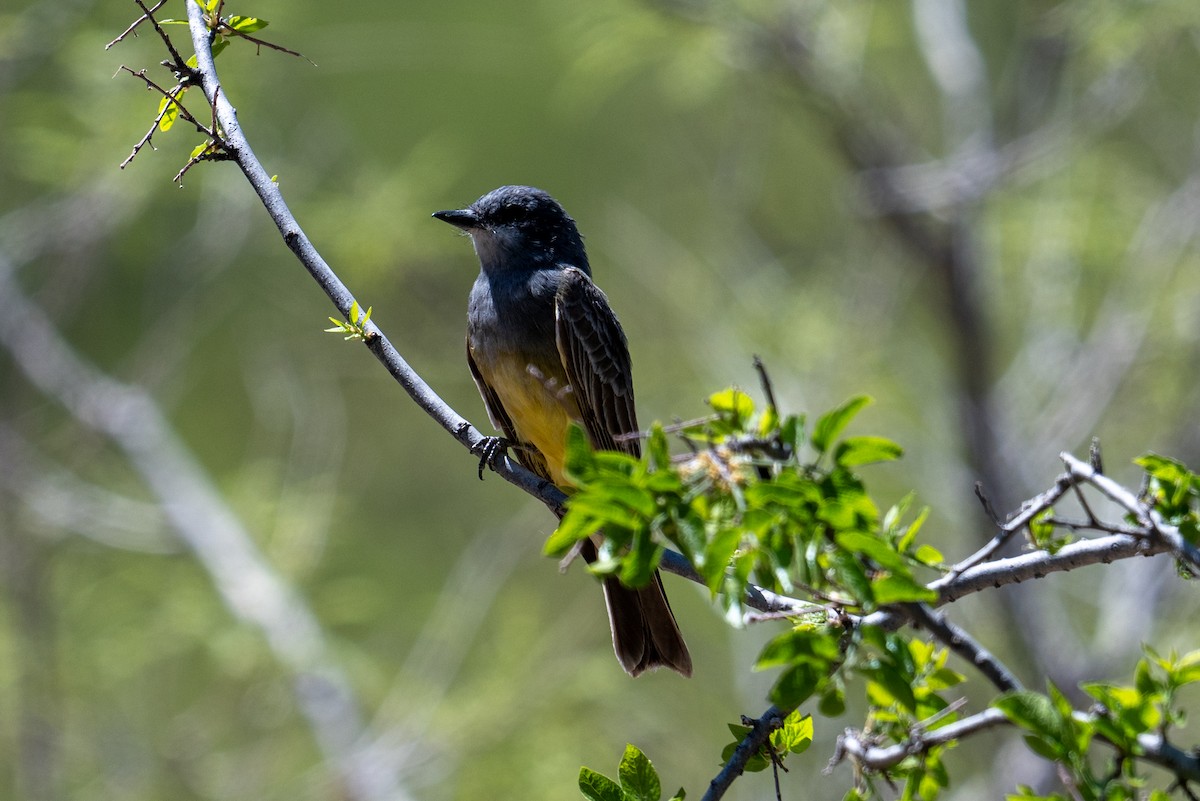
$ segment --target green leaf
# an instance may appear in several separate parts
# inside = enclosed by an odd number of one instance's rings
[[[745,772],[759,772],[765,769],[772,763],[764,756],[761,751],[753,755],[748,759],[744,767]],[[741,742],[734,742],[726,745],[721,754],[721,763],[727,763],[731,758]]]
[[[933,567],[940,565],[944,562],[944,555],[936,548],[928,544],[924,544],[919,547],[914,555],[915,559],[923,564]]]
[[[1063,741],[1067,734],[1063,720],[1049,697],[1033,691],[1023,690],[1004,695],[994,701],[992,705],[1001,711],[1013,723],[1037,735],[1036,739],[1053,744],[1060,749],[1051,758],[1057,758],[1065,751]]]
[[[1024,739],[1025,743],[1033,752],[1047,760],[1054,761],[1058,761],[1063,755],[1062,751],[1057,746],[1042,738],[1035,735],[1026,735]]]
[[[870,533],[854,530],[837,532],[835,539],[838,544],[847,550],[865,557],[875,562],[878,566],[889,570],[908,573],[908,564],[904,557],[895,550],[891,544]]]
[[[250,33],[261,29],[267,27],[268,21],[259,18],[236,15],[228,17],[226,21],[229,27],[241,33]]]
[[[706,543],[704,521],[690,509],[670,508],[667,515],[668,521],[662,524],[668,539],[679,548],[685,557],[695,565],[703,561],[703,553]],[[727,560],[721,565],[727,564]]]
[[[860,670],[871,679],[868,685],[868,696],[875,705],[885,708],[895,704],[911,714],[916,711],[917,701],[909,680],[893,665],[880,663],[875,667]]]
[[[917,535],[930,513],[930,508],[927,506],[921,509],[911,523],[904,529],[904,533],[898,540],[896,544],[899,551],[907,551],[911,546]],[[937,559],[937,563],[942,562],[942,555],[930,546],[922,546],[922,548],[929,548],[938,554]],[[918,560],[925,561],[920,557],[921,549],[918,549]]]
[[[650,760],[636,747],[628,743],[619,765],[619,779],[626,796],[640,801],[659,801],[661,794],[661,786],[659,777]]]
[[[568,508],[567,513],[554,531],[543,545],[543,554],[552,557],[562,557],[580,540],[589,536],[600,528],[594,519],[585,512]]]
[[[788,714],[781,728],[771,734],[771,743],[780,754],[792,753],[800,754],[812,744],[814,729],[812,716],[808,714],[803,714],[797,709]]]
[[[697,567],[704,579],[711,592],[716,592],[720,587],[725,575],[726,568],[733,557],[741,540],[741,533],[738,529],[731,527],[720,529],[705,547],[703,562]]]
[[[806,664],[798,664],[783,673],[772,688],[769,695],[770,701],[777,706],[783,708],[793,708],[798,706],[813,695],[825,677],[823,673]]]
[[[780,425],[780,421],[777,410],[772,406],[767,406],[760,417],[758,424],[758,435],[763,438],[771,436],[776,432]]]
[[[1200,681],[1200,649],[1188,653],[1175,661],[1172,679],[1176,686],[1181,686]]]
[[[629,587],[636,588],[645,587],[650,583],[662,557],[663,548],[653,543],[648,531],[642,529],[635,536],[633,545],[629,552],[624,556],[619,576],[622,583]]]
[[[164,96],[161,100],[159,106],[158,113],[162,114],[158,127],[160,131],[166,132],[171,129],[179,116],[179,105],[169,98]]]
[[[832,572],[838,584],[848,591],[857,602],[865,607],[873,602],[873,589],[870,581],[858,560],[853,556],[845,551],[838,550],[829,554],[829,561]]]
[[[928,685],[931,690],[937,691],[957,685],[965,681],[965,676],[947,667],[941,667],[932,673],[928,679]]]
[[[823,415],[818,421],[812,435],[812,445],[820,453],[825,453],[836,438],[857,413],[873,400],[867,395],[859,395],[853,397],[837,408]]]
[[[839,661],[841,657],[837,634],[825,628],[811,628],[801,627],[783,633],[766,643],[754,667],[756,671],[778,666],[797,664],[803,662],[823,668]]]
[[[835,450],[834,457],[835,464],[845,467],[851,467],[873,463],[890,461],[900,458],[903,453],[902,447],[893,441],[883,437],[873,436],[857,436],[844,439]]]
[[[744,392],[736,388],[728,388],[709,396],[708,402],[711,407],[738,432],[743,431],[754,411],[754,404],[752,399]]]
[[[645,449],[650,469],[657,471],[667,471],[671,465],[671,459],[667,437],[660,423],[655,422],[651,428],[650,435],[647,440]]]
[[[1133,460],[1135,464],[1143,467],[1148,474],[1157,479],[1174,484],[1190,481],[1192,474],[1183,463],[1177,460],[1150,452]]]
[[[568,428],[566,438],[566,452],[564,462],[564,469],[568,477],[577,483],[583,485],[591,476],[595,469],[595,457],[586,433],[580,425],[573,423]]]
[[[641,488],[628,483],[618,483],[612,479],[594,483],[589,489],[590,493],[595,495],[602,503],[618,506],[640,519],[647,520],[655,515],[657,508],[653,495],[649,492]]]
[[[567,503],[568,509],[578,509],[593,517],[603,527],[616,527],[625,531],[607,531],[610,540],[615,539],[628,539],[629,533],[642,527],[645,517],[624,502],[626,487],[614,487],[596,482],[586,490],[570,496]]]
[[[629,801],[617,783],[603,775],[586,767],[581,767],[578,782],[581,793],[590,801]]]
[[[793,454],[799,453],[804,443],[804,426],[807,419],[802,415],[788,415],[780,427],[780,438],[791,450]]]
[[[819,500],[819,492],[813,483],[802,479],[794,473],[785,472],[767,481],[756,482],[746,487],[744,496],[748,505],[755,507],[778,505],[790,509],[800,508],[805,504]]]
[[[1054,517],[1054,509],[1050,507],[1037,514],[1029,523],[1029,530],[1036,547],[1051,550],[1055,530]]]
[[[872,591],[875,602],[880,605],[902,602],[932,602],[937,600],[938,592],[928,588],[918,583],[909,576],[901,574],[887,574],[876,578],[872,582]]]

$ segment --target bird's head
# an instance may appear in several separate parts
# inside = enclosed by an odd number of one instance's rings
[[[523,186],[503,186],[488,193],[464,209],[435,212],[432,216],[459,228],[471,236],[484,271],[535,270],[562,264],[574,266],[590,274],[583,242],[574,221],[557,201],[540,189]]]

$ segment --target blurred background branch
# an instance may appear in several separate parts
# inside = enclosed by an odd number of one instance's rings
[[[642,420],[696,417],[707,393],[733,382],[756,387],[749,354],[764,357],[786,410],[823,409],[859,391],[878,397],[869,422],[906,446],[906,460],[869,476],[886,496],[915,492],[936,511],[925,529],[950,559],[971,552],[994,533],[971,494],[978,479],[1000,511],[1044,487],[1060,450],[1079,452],[1100,435],[1112,477],[1128,485],[1131,457],[1151,449],[1200,463],[1200,331],[1195,144],[1200,59],[1191,0],[970,4],[956,0],[845,3],[363,4],[332,18],[320,4],[266,0],[226,8],[272,21],[268,32],[322,66],[234,45],[222,57],[222,74],[309,234],[424,376],[469,418],[481,416],[462,358],[463,303],[476,267],[428,216],[509,181],[545,186],[577,216],[596,269],[631,339]],[[700,667],[691,685],[657,676],[631,683],[614,670],[591,583],[535,556],[554,520],[499,481],[477,482],[471,460],[404,402],[358,351],[323,333],[328,303],[304,283],[228,167],[201,164],[181,192],[169,182],[197,142],[181,128],[159,135],[123,173],[115,168],[155,115],[158,100],[115,71],[157,66],[158,46],[143,35],[102,50],[139,12],[134,5],[19,0],[0,15],[0,246],[12,266],[0,295],[8,335],[60,343],[90,377],[61,387],[77,411],[112,429],[127,400],[152,416],[114,428],[141,443],[128,452],[48,396],[32,377],[59,369],[43,348],[0,357],[0,704],[0,750],[0,780],[32,799],[101,794],[131,798],[336,798],[347,753],[367,784],[430,799],[562,796],[581,764],[609,764],[616,740],[642,743],[671,787],[707,774],[726,737],[709,723],[762,707],[769,678],[746,671],[769,625],[730,635],[699,592],[676,580],[671,595]],[[1128,560],[1097,583],[1087,569],[1003,590],[1004,607],[964,600],[953,615],[1006,664],[1070,687],[1082,671],[1127,675],[1143,639],[1194,648],[1193,598],[1153,560]],[[277,603],[303,610],[295,636],[321,645],[281,659],[252,625],[233,616],[195,546],[180,548],[173,482],[191,474],[205,489],[190,499],[222,517],[275,582]],[[965,743],[954,755],[978,770],[956,797],[996,797],[1016,782],[1046,779],[1015,736],[1011,753]],[[336,671],[351,727],[314,736],[318,698],[296,693],[295,678],[307,658]],[[816,778],[838,732],[818,726],[812,767],[783,776],[784,794],[840,799],[849,768]],[[157,459],[182,455],[188,472],[157,476]],[[12,333],[20,308],[35,310],[45,324]]]

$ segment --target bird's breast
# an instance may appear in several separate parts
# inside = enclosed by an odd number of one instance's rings
[[[498,398],[520,441],[537,449],[545,459],[553,482],[561,486],[566,483],[563,473],[566,431],[569,424],[580,417],[575,395],[570,389],[558,350],[554,326],[554,300],[524,287],[500,284],[481,276],[471,294],[468,317],[468,345],[473,360],[482,378]]]

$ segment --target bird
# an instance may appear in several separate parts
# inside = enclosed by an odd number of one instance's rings
[[[565,474],[566,434],[572,422],[583,426],[593,448],[641,455],[635,409],[630,355],[625,334],[604,293],[593,283],[588,258],[576,223],[550,194],[536,187],[508,185],[489,192],[465,208],[435,212],[432,216],[470,235],[481,269],[468,298],[466,347],[468,365],[490,419],[521,465],[570,494],[572,484]],[[663,666],[690,677],[693,663],[656,570],[648,585],[633,589],[611,575],[602,580],[614,650],[621,667],[632,676]],[[588,562],[596,560],[598,534],[582,543],[580,553]]]

